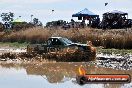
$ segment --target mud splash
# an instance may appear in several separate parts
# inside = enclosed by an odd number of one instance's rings
[[[1,48],[1,52],[2,52],[0,56],[0,60],[2,61],[15,60],[25,60],[29,61],[36,60],[42,61],[45,60],[49,61],[64,62],[80,62],[84,61],[88,62],[86,61],[91,61],[95,60],[96,54],[94,53],[92,54],[88,52],[86,53],[87,52],[77,51],[77,50],[73,52],[66,52],[65,50],[63,51],[54,52],[40,53],[40,54],[36,52],[33,52],[27,53],[26,50],[18,49],[14,50],[16,49],[12,49],[6,50],[8,49],[4,49],[2,50]]]
[[[46,53],[40,54],[34,53],[28,54],[27,55],[26,50],[22,49],[12,49],[12,48],[8,50],[6,49],[1,49],[2,51],[6,51],[6,53],[1,53],[0,58],[1,61],[14,61],[18,62],[16,61],[23,62],[32,62],[30,63],[35,62],[85,62],[95,64],[97,66],[108,68],[118,69],[123,70],[132,70],[132,53],[130,52],[126,52],[122,51],[124,52],[113,50],[113,51],[111,50],[107,51],[107,50],[100,52],[99,49],[96,56],[96,60],[95,57],[88,58],[84,59],[82,59],[86,57],[81,57],[82,53],[76,52],[72,54],[68,53],[62,53],[64,54],[60,53],[59,54],[55,53]]]

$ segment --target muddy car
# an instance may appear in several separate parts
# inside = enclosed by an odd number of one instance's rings
[[[27,52],[30,53],[35,53],[33,52],[41,54],[44,53],[73,53],[77,52],[79,56],[79,53],[81,53],[81,55],[84,55],[84,57],[95,56],[96,54],[96,52],[92,51],[91,46],[86,44],[76,43],[75,43],[70,40],[66,38],[60,37],[52,37],[48,39],[45,43],[46,44],[32,44],[27,46]]]

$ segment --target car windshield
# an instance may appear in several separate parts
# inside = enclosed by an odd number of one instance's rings
[[[71,44],[72,44],[74,43],[70,40],[66,38],[61,38],[61,39],[66,45]]]

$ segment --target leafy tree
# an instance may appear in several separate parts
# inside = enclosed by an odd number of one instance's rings
[[[33,20],[33,24],[36,25],[40,22],[39,21],[38,18],[34,18]]]
[[[1,15],[3,23],[4,22],[9,22],[13,21],[14,15],[14,13],[10,12],[8,13],[2,13]]]
[[[2,20],[4,23],[5,30],[6,29],[10,29],[11,27],[11,21],[13,21],[14,15],[14,13],[10,12],[8,13],[3,13],[0,15],[2,19]]]
[[[38,18],[34,18],[33,20],[33,24],[36,26],[42,26],[43,25],[41,21],[40,22]]]

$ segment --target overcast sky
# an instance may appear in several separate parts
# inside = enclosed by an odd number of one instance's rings
[[[105,12],[115,10],[120,10],[128,13],[129,14],[129,18],[132,18],[132,0],[0,0],[0,13],[5,12],[11,12],[15,13],[15,18],[21,16],[21,20],[22,19],[25,21],[30,21],[31,19],[31,14],[35,15],[33,16],[40,19],[39,20],[43,22],[44,24],[49,21],[53,20],[57,20],[62,19],[68,21],[72,18],[72,14],[84,9],[84,8],[88,8],[91,11],[101,16],[99,17],[102,18],[102,14]],[[110,3],[106,6],[104,6],[104,2],[105,4],[106,2]],[[52,11],[52,10],[54,10],[53,14]]]

